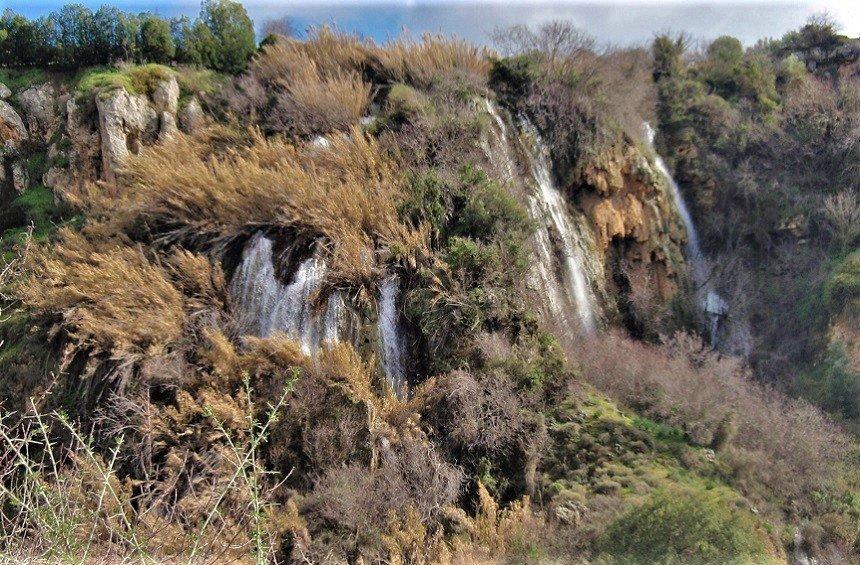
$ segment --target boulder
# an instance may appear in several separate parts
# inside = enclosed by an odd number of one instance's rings
[[[170,79],[160,81],[156,86],[152,94],[152,99],[155,106],[155,110],[160,113],[165,112],[172,114],[175,116],[178,110],[180,90],[178,83],[175,77],[171,76]]]
[[[18,99],[26,116],[28,128],[32,137],[48,138],[58,124],[58,115],[55,89],[49,82],[45,84],[31,87],[18,94]]]
[[[12,93],[10,89],[4,84],[0,82],[0,100],[4,100],[10,97]]]
[[[165,141],[173,137],[179,131],[177,125],[175,115],[168,112],[162,112],[160,118],[160,127],[158,137],[159,141]]]
[[[0,157],[12,155],[16,155],[20,146],[21,141],[27,140],[29,136],[23,121],[13,107],[4,101],[0,100]]]
[[[70,181],[70,175],[68,169],[53,166],[43,175],[42,182],[45,186],[53,190],[56,189],[61,191]]]
[[[24,192],[29,187],[29,176],[23,162],[19,160],[14,163],[11,168],[13,186],[16,192],[20,194]]]
[[[187,133],[192,133],[202,128],[205,124],[205,115],[198,99],[194,97],[179,111],[179,124],[182,130]]]
[[[96,97],[96,104],[98,112],[101,141],[102,173],[105,180],[114,181],[118,170],[128,155],[139,153],[144,139],[155,138],[159,127],[159,116],[144,95],[133,95],[121,88],[110,92],[101,94]]]

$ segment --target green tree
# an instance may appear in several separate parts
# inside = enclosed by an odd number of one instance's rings
[[[152,14],[148,14],[143,17],[140,26],[140,55],[142,59],[149,62],[162,63],[170,62],[174,57],[176,53],[176,49],[172,35],[169,22]]]
[[[255,35],[253,25],[244,8],[240,3],[229,0],[204,0],[201,6],[200,18],[210,31],[214,40],[214,55],[213,60],[209,61],[209,66],[221,72],[238,73],[245,69],[250,58],[256,50]],[[201,51],[205,54],[207,45],[203,44]],[[198,37],[203,40],[208,38]]]

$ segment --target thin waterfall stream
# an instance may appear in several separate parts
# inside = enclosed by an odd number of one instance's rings
[[[238,308],[240,325],[247,333],[261,337],[268,337],[281,331],[298,342],[304,353],[310,354],[317,350],[322,341],[338,341],[338,325],[342,300],[338,293],[334,293],[329,297],[325,313],[321,316],[313,307],[313,297],[320,289],[327,270],[326,262],[318,257],[313,256],[301,262],[296,269],[291,282],[286,284],[277,279],[273,257],[273,243],[271,239],[258,232],[244,248],[242,260],[231,281],[230,290]]]
[[[521,118],[521,128],[533,138],[533,145],[529,161],[532,174],[538,186],[537,198],[530,203],[530,209],[533,215],[540,214],[536,219],[543,222],[548,217],[554,230],[560,241],[564,276],[567,289],[575,303],[581,324],[585,331],[590,333],[596,330],[596,317],[594,311],[595,300],[586,275],[584,256],[587,251],[581,237],[576,228],[563,195],[554,182],[550,165],[549,151],[537,129],[525,116]],[[541,256],[552,253],[547,244],[551,242],[550,233],[538,235]]]
[[[654,139],[656,133],[647,121],[643,125],[648,143],[655,155],[655,165],[667,182],[670,194],[684,224],[687,234],[687,240],[686,253],[702,307],[709,319],[710,346],[716,349],[718,345],[719,329],[722,319],[728,314],[729,304],[713,289],[708,273],[705,257],[702,251],[698,234],[692,216],[689,211],[678,184],[674,179],[665,162],[653,146]]]

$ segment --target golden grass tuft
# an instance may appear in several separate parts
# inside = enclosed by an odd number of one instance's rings
[[[252,226],[291,227],[328,239],[334,257],[331,280],[367,280],[372,277],[373,251],[377,246],[415,249],[423,244],[423,234],[399,223],[397,207],[403,193],[402,176],[375,140],[353,129],[350,134],[334,138],[328,148],[300,148],[280,140],[267,140],[255,135],[247,148],[228,150],[220,155],[209,155],[205,142],[186,136],[177,136],[174,141],[149,148],[145,155],[131,159],[125,175],[122,202],[108,203],[121,227],[129,229],[143,222],[167,227],[166,237],[180,239],[187,237],[226,241]]]
[[[462,80],[468,84],[480,87],[485,87],[490,67],[488,52],[485,48],[479,48],[464,40],[429,34],[424,34],[420,41],[409,39],[399,39],[375,50],[374,54],[383,75],[393,82],[403,82],[419,88],[429,88],[439,79],[454,78]]]
[[[43,314],[59,316],[73,340],[81,347],[92,346],[95,350],[108,352],[115,358],[130,356],[157,355],[170,343],[181,337],[185,317],[182,295],[172,283],[164,267],[150,260],[141,249],[115,241],[95,243],[80,234],[64,228],[60,232],[60,240],[53,249],[39,248],[32,251],[29,259],[31,272],[18,287],[17,291],[24,304]]]

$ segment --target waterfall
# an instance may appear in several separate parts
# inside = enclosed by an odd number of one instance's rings
[[[691,215],[677,183],[674,179],[662,157],[654,149],[655,163],[659,171],[665,179],[669,187],[672,199],[684,224],[688,236],[687,251],[688,260],[694,265],[694,274],[704,280],[705,274],[701,265],[704,258],[701,249],[698,234]],[[656,132],[646,121],[643,126],[647,140],[652,149]],[[697,283],[704,282],[697,279]],[[695,272],[696,268],[699,272]]]
[[[529,209],[532,217],[540,223],[540,230],[545,232],[538,234],[538,251],[545,266],[540,269],[541,277],[548,276],[552,271],[550,267],[556,261],[551,247],[552,238],[546,221],[548,217],[560,242],[565,286],[568,295],[572,297],[578,313],[582,327],[588,332],[593,332],[597,326],[593,306],[595,301],[586,274],[584,258],[588,250],[577,228],[562,194],[553,181],[548,150],[537,129],[527,118],[523,117],[521,121],[523,130],[533,138],[533,146],[529,156],[531,172],[538,186],[538,191],[534,198],[530,198]]]
[[[669,187],[670,195],[686,229],[688,241],[686,248],[687,259],[691,266],[693,278],[696,285],[702,307],[709,320],[710,346],[715,349],[718,345],[719,329],[721,321],[728,313],[729,305],[711,286],[697,231],[691,215],[679,187],[661,156],[654,150],[656,167],[665,179]],[[645,122],[643,126],[648,144],[653,148],[655,132],[649,123]]]
[[[313,255],[299,264],[290,283],[286,285],[277,278],[273,258],[273,241],[258,232],[243,251],[242,261],[231,281],[230,290],[238,308],[240,325],[248,334],[267,337],[277,332],[283,332],[298,342],[305,353],[310,354],[319,347],[321,338],[330,341],[337,341],[337,328],[340,296],[336,293],[330,296],[322,329],[318,313],[314,311],[312,300],[315,294],[320,288],[327,269],[325,261]]]
[[[403,362],[404,355],[402,334],[400,328],[397,306],[397,301],[399,293],[399,282],[396,276],[388,276],[380,286],[380,294],[378,320],[378,328],[381,345],[381,353],[383,369],[389,383],[396,394],[401,397],[406,391]]]
[[[565,329],[571,329],[568,320],[570,311],[575,309],[577,319],[573,323],[589,332],[595,329],[594,299],[586,274],[585,263],[589,252],[583,235],[577,229],[577,222],[572,216],[562,195],[553,183],[548,152],[537,130],[527,119],[523,118],[520,126],[532,137],[533,145],[524,148],[529,160],[531,174],[538,188],[537,194],[526,195],[528,212],[537,225],[534,241],[538,259],[530,273],[530,280],[541,289],[555,322]],[[482,139],[482,145],[489,159],[510,182],[517,179],[517,167],[510,150],[507,125],[494,104],[489,99],[484,99],[485,110],[493,121],[496,150],[492,148],[486,138]],[[561,249],[561,270],[554,240]],[[593,267],[593,272],[600,272],[601,267]]]

